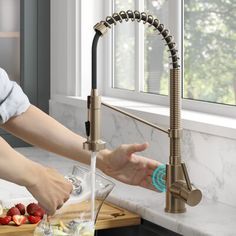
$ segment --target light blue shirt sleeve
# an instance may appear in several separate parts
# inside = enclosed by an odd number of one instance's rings
[[[1,68],[0,69],[0,123],[2,124],[6,122],[12,117],[20,115],[28,109],[30,105],[29,99],[28,98],[22,90],[20,86],[15,82],[10,80],[6,72]]]

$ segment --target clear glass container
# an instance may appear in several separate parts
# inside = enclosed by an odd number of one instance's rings
[[[45,216],[43,220],[39,223],[35,230],[34,235],[37,236],[44,236],[48,235],[53,236],[59,235],[72,236],[93,236],[95,229],[95,223],[100,209],[104,201],[107,197],[114,187],[114,183],[103,176],[96,173],[95,190],[95,204],[93,209],[92,207],[93,205],[91,201],[91,174],[90,169],[82,167],[76,165],[73,169],[72,173],[66,176],[73,184],[73,191],[70,198],[64,205],[61,209],[57,211],[55,215],[49,219]]]

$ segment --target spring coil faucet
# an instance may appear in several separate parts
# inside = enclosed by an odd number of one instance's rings
[[[92,87],[91,94],[88,98],[88,120],[86,123],[87,140],[84,144],[84,148],[91,151],[98,151],[105,148],[105,143],[100,140],[100,110],[101,104],[129,116],[168,134],[170,141],[170,151],[169,162],[166,166],[165,182],[166,184],[166,204],[165,211],[172,213],[182,213],[186,211],[185,203],[191,206],[195,206],[201,201],[202,195],[200,190],[195,188],[191,183],[188,174],[185,164],[181,160],[181,140],[182,136],[181,117],[181,90],[180,69],[178,51],[176,48],[176,44],[173,40],[173,36],[171,36],[169,31],[159,20],[144,12],[127,10],[112,14],[112,16],[108,16],[105,21],[101,21],[94,26],[96,33],[93,40],[92,51]],[[172,62],[171,62],[170,79],[170,128],[166,130],[119,109],[105,103],[101,103],[101,100],[97,90],[97,45],[100,37],[107,33],[108,29],[117,24],[129,20],[136,22],[143,22],[143,24],[149,24],[150,27],[154,27],[154,30],[158,31],[162,38],[166,43]]]

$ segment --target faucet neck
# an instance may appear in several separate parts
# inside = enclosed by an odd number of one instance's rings
[[[182,134],[181,121],[181,86],[180,73],[180,69],[175,68],[170,70],[170,84],[169,88],[170,88],[169,94],[170,100],[170,127],[169,131],[170,143],[170,159],[169,163],[172,164],[181,164],[181,138]]]

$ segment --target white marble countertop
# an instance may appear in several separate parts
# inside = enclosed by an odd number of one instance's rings
[[[116,186],[115,188],[109,197],[109,201],[141,215],[142,218],[178,233],[187,236],[236,236],[236,208],[223,204],[205,199],[196,207],[187,207],[187,212],[180,214],[172,214],[164,212],[165,200],[165,194],[162,194],[147,190],[138,187],[130,186],[116,182]],[[29,158],[46,165],[56,168],[63,174],[70,173],[72,167],[76,162],[68,160],[35,148],[19,148],[17,150]],[[0,192],[1,200],[7,200],[28,197],[32,196],[24,188],[8,182],[0,180]]]

